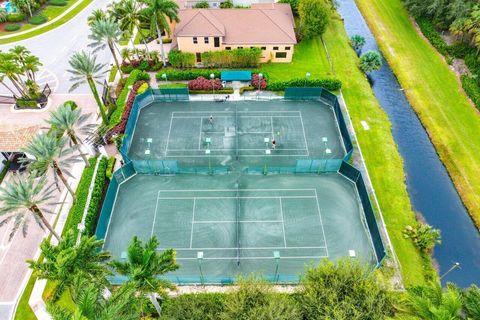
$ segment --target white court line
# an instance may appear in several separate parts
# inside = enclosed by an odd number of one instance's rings
[[[196,198],[193,198],[193,202],[192,215],[192,224],[191,231],[190,244],[190,248],[192,248],[193,240],[193,233],[195,218],[195,212],[196,202]]]
[[[156,204],[155,208],[153,221],[152,223],[151,238],[153,235],[156,219],[157,211],[158,207],[159,197],[160,191],[158,191],[157,194]]]
[[[327,257],[329,256],[328,249],[328,247],[325,234],[324,227],[322,219],[320,207],[318,199],[318,195],[316,189],[315,190],[315,194],[317,195],[316,200],[319,216],[320,221],[323,234],[323,235],[325,246]]]
[[[238,190],[236,189],[159,189],[159,191],[164,192],[209,192],[213,191],[228,192],[235,192]],[[288,188],[280,188],[278,189],[237,189],[240,191],[264,191],[268,192],[273,191],[314,191],[316,194],[316,189],[314,188],[300,188],[296,189]]]
[[[306,137],[305,129],[303,121],[303,117],[301,113],[300,114],[300,118],[302,129],[305,145],[305,147],[307,151],[307,156],[309,156],[309,152],[308,145]]]
[[[197,155],[191,154],[193,155],[166,155],[165,158],[206,158],[205,154],[201,155]],[[270,157],[294,157],[292,156],[301,157],[306,157],[310,155],[308,154],[287,154],[283,155],[271,154],[267,156]],[[252,155],[246,154],[248,155],[243,154],[245,155],[239,155],[239,157],[247,157],[260,158],[260,157],[264,158],[266,154],[260,155]],[[209,156],[213,157],[216,157],[227,156],[224,154],[216,154],[212,155]],[[233,151],[233,149],[231,150],[224,150],[227,151]]]
[[[200,127],[198,141],[198,150],[201,150],[202,135],[203,123],[203,119],[205,118],[201,117],[200,120]],[[171,149],[170,151],[172,151]]]
[[[271,246],[267,247],[243,247],[240,249],[245,250],[260,250],[281,249],[290,249],[294,250],[305,249],[324,249],[327,247],[323,246],[302,246],[286,247]],[[198,250],[212,250],[210,251],[219,250],[238,250],[238,248],[236,247],[222,247],[224,248],[215,247],[211,248],[207,247],[200,247],[190,248],[183,247],[179,248],[175,248],[175,250],[179,251]],[[156,249],[159,250],[167,250],[171,248],[166,248],[160,247]]]
[[[215,200],[224,199],[278,199],[282,198],[289,199],[302,199],[315,198],[315,196],[246,196],[242,197],[242,196],[238,197],[234,196],[228,197],[227,196],[223,197],[208,196],[200,197],[197,196],[193,197],[161,197],[157,199],[166,200],[172,200],[203,199],[211,199]]]
[[[233,220],[214,220],[210,221],[204,220],[206,221],[200,220],[202,221],[193,221],[193,223],[202,224],[212,224],[231,223],[277,223],[282,223],[282,220],[243,220],[239,221]]]
[[[197,152],[200,150],[196,149],[170,149],[169,152]],[[238,151],[262,151],[262,152],[266,149],[264,148],[250,148],[248,149],[238,149]],[[283,149],[283,148],[279,150],[286,151],[309,151],[306,149]],[[230,151],[233,149],[209,149],[212,151]],[[270,133],[271,132],[267,133],[270,134]]]
[[[271,130],[271,134],[273,138],[275,136],[274,132],[273,121],[273,116],[271,116],[270,118]]]
[[[168,148],[170,137],[172,127],[173,119],[173,115],[171,115],[170,123],[167,138],[165,150],[165,157],[167,156],[168,152]]]
[[[301,114],[301,111],[297,110],[279,110],[281,111],[275,110],[276,111],[268,110],[241,110],[236,113],[272,113],[276,114],[281,113],[296,113]],[[206,110],[204,111],[173,111],[172,114],[178,114],[176,113],[185,114],[195,114],[202,113],[206,114],[211,113],[235,113],[235,111],[233,110]]]
[[[285,227],[283,211],[283,207],[282,198],[279,198],[280,210],[282,221],[281,219],[283,232],[284,244],[285,248],[287,247],[286,236]]]
[[[238,260],[236,259],[245,260],[264,260],[266,259],[271,260],[274,258],[271,256],[268,256],[264,257],[214,257],[210,258],[206,257],[202,258],[205,260]],[[322,256],[282,256],[281,259],[317,259],[328,258],[328,256],[320,255]],[[180,258],[176,257],[176,260],[196,260],[199,258]],[[203,250],[200,247],[199,250]]]
[[[240,118],[268,118],[272,117],[277,118],[300,118],[300,116],[293,116],[295,115],[289,116],[285,116],[277,115],[273,116],[253,115],[247,116],[249,115],[245,115],[243,116],[237,116]],[[173,116],[172,119],[197,119],[203,116]],[[232,118],[233,116],[234,115],[228,116],[217,115],[214,117],[219,118]]]

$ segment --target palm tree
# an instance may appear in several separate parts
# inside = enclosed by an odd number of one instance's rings
[[[66,138],[58,138],[51,134],[36,134],[27,146],[22,149],[22,151],[34,157],[34,159],[26,158],[22,158],[21,162],[26,163],[31,171],[36,171],[43,175],[51,168],[55,178],[55,182],[59,178],[70,193],[73,199],[75,199],[75,193],[67,181],[66,175],[73,177],[68,170],[71,165],[77,161],[76,157],[71,157],[71,149],[65,148]]]
[[[176,2],[172,0],[140,0],[147,6],[140,13],[149,21],[150,33],[155,34],[156,33],[161,45],[161,53],[162,57],[163,65],[166,66],[165,52],[163,47],[162,32],[164,31],[169,34],[171,32],[167,18],[171,23],[172,21],[179,22],[178,13],[178,6]]]
[[[127,261],[113,261],[112,265],[116,271],[121,275],[125,275],[129,278],[128,283],[134,286],[138,292],[147,295],[160,315],[160,307],[155,298],[155,293],[165,288],[173,287],[170,282],[157,277],[171,271],[177,270],[180,266],[175,262],[176,253],[172,248],[160,253],[157,250],[159,243],[158,239],[154,236],[143,245],[142,241],[135,236],[132,240],[128,248]]]
[[[71,297],[74,305],[67,308],[62,307],[58,304],[50,303],[47,304],[47,310],[54,320],[70,320],[74,319],[91,320],[109,320],[113,319],[130,320],[135,320],[140,319],[140,316],[137,299],[134,299],[135,289],[130,286],[122,286],[114,291],[111,297],[105,297],[103,290],[97,284],[86,279],[78,275],[74,280],[71,292]]]
[[[122,33],[117,22],[111,18],[105,18],[93,22],[90,27],[91,33],[89,37],[93,42],[89,46],[94,48],[93,54],[100,50],[103,50],[107,45],[110,50],[113,56],[114,60],[119,72],[121,72],[120,65],[117,58],[116,51],[119,51],[116,47],[116,43],[121,39]]]
[[[73,110],[70,104],[65,104],[50,113],[50,119],[45,121],[59,134],[60,138],[65,135],[67,136],[71,145],[75,146],[85,163],[86,167],[90,166],[89,162],[85,154],[81,150],[81,139],[79,138],[79,134],[84,134],[84,135],[92,133],[96,125],[86,123],[91,114],[81,114],[81,109],[78,108]]]
[[[480,289],[479,287],[475,285],[471,285],[470,287],[465,290],[463,294],[464,298],[464,302],[463,305],[465,314],[469,320],[478,319],[480,319]]]
[[[43,176],[37,180],[34,178],[35,174],[33,174],[28,177],[20,177],[14,178],[12,182],[6,183],[4,187],[0,187],[0,215],[10,214],[0,222],[0,227],[6,224],[13,219],[14,223],[13,228],[9,236],[9,242],[21,226],[24,237],[26,236],[28,229],[28,223],[31,215],[42,230],[45,226],[57,239],[61,239],[44,216],[44,212],[49,213],[53,212],[43,207],[46,205],[54,205],[51,201],[54,197],[53,192],[56,190],[53,184],[46,186],[47,183],[46,176]]]
[[[380,69],[382,65],[382,59],[381,54],[377,51],[368,51],[360,56],[360,68],[363,72],[367,74],[373,71],[380,70]]]
[[[73,230],[69,230],[65,236],[59,241],[57,245],[52,245],[48,239],[43,240],[40,246],[41,252],[44,258],[38,261],[32,260],[27,261],[35,276],[41,279],[45,279],[55,281],[56,285],[53,295],[53,301],[56,301],[66,289],[72,288],[75,278],[81,276],[100,287],[107,285],[106,276],[111,273],[106,266],[106,262],[112,258],[108,252],[102,251],[103,241],[94,239],[95,237],[82,236],[79,243],[76,243],[77,237]]]
[[[4,8],[0,8],[0,22],[6,22],[7,20],[7,18],[8,14]]]
[[[94,9],[91,14],[87,19],[87,23],[90,27],[95,21],[97,21],[108,18],[107,17],[107,13],[101,9]]]
[[[409,315],[415,316],[421,319],[428,320],[461,319],[462,303],[462,298],[460,290],[452,284],[448,284],[444,291],[439,284],[434,284],[430,286],[419,286],[413,287],[407,290],[405,302],[405,310],[400,310]]]
[[[66,70],[72,74],[70,80],[74,82],[69,91],[72,91],[79,87],[83,83],[87,82],[93,94],[99,108],[103,123],[108,125],[108,118],[103,104],[100,99],[96,86],[96,83],[101,84],[100,80],[102,77],[108,70],[101,70],[105,68],[105,64],[97,64],[96,60],[96,56],[84,51],[80,51],[73,54],[69,61],[72,70]]]

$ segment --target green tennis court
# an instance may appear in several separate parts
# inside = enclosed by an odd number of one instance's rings
[[[231,282],[237,274],[257,273],[275,281],[288,282],[296,281],[307,263],[317,263],[323,258],[335,259],[351,255],[375,265],[376,261],[367,227],[364,221],[362,208],[354,184],[340,174],[291,176],[285,175],[241,175],[230,174],[213,176],[197,175],[154,176],[137,174],[120,185],[105,238],[105,249],[120,258],[134,234],[146,240],[152,235],[157,236],[162,244],[159,249],[174,248],[177,252],[177,259],[182,268],[167,277],[179,283],[198,283],[202,281],[209,283]],[[274,272],[278,262],[278,273]]]

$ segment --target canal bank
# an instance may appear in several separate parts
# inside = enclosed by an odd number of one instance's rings
[[[474,283],[480,284],[480,236],[462,203],[457,193],[426,132],[410,105],[388,64],[384,60],[384,65],[381,70],[371,75],[374,82],[373,90],[377,99],[382,107],[387,113],[392,124],[392,131],[395,141],[404,160],[408,193],[412,201],[413,209],[423,215],[429,224],[442,231],[442,244],[437,246],[434,253],[434,257],[438,263],[441,275],[445,272],[456,262],[461,263],[461,269],[454,270],[442,279],[443,284],[450,281],[464,287]],[[339,11],[344,20],[346,30],[349,35],[360,34],[366,38],[366,44],[362,51],[379,50],[374,38],[353,0],[339,0]]]

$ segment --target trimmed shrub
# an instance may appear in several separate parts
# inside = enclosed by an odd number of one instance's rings
[[[263,78],[262,76],[261,81],[258,75],[259,74],[253,74],[252,77],[251,84],[254,88],[258,89],[260,85],[260,89],[262,90],[265,90],[267,87],[267,81],[264,76]]]
[[[108,159],[108,163],[106,172],[106,176],[110,181],[113,175],[114,167],[116,162],[116,158],[114,156],[110,156]]]
[[[449,55],[447,45],[443,38],[440,35],[435,28],[433,24],[429,19],[422,17],[418,17],[416,20],[419,27],[421,31],[424,35],[429,41],[442,55],[447,56]]]
[[[20,22],[24,20],[25,20],[26,16],[24,13],[20,12],[15,12],[17,13],[11,13],[7,15],[7,21],[10,22]]]
[[[145,92],[149,87],[149,84],[145,82],[146,83],[142,83],[142,84],[139,88],[138,87],[137,94],[141,94]]]
[[[168,61],[173,67],[178,68],[189,68],[194,66],[196,61],[195,59],[195,55],[193,53],[178,51],[180,50],[171,50],[168,55]]]
[[[191,80],[188,82],[188,86],[189,90],[211,90],[213,89],[218,90],[222,88],[222,83],[220,79],[218,78],[211,80],[212,79],[207,79],[203,77],[199,77],[195,80]]]
[[[65,6],[67,5],[67,1],[65,0],[50,0],[49,3],[50,5],[55,6]]]
[[[132,59],[128,61],[122,61],[120,68],[122,72],[127,74],[132,72],[134,69],[138,69],[144,71],[156,71],[160,70],[162,66],[158,59]]]
[[[220,78],[220,71],[216,70],[194,69],[188,70],[165,70],[160,72],[156,74],[156,79],[159,81],[163,81],[162,74],[165,73],[169,81],[176,80],[193,80],[199,77],[210,78],[210,74],[213,73],[215,78]]]
[[[75,201],[69,212],[62,235],[66,234],[68,230],[72,229],[75,235],[79,234],[78,233],[77,225],[81,222],[88,195],[90,184],[92,180],[96,162],[97,157],[93,157],[88,160],[90,165],[89,167],[85,168],[83,172],[75,193],[76,197]]]
[[[241,95],[246,91],[255,91],[256,89],[255,87],[251,86],[247,86],[245,87],[241,87],[239,90],[240,95]]]
[[[22,27],[18,24],[9,24],[4,27],[4,29],[5,31],[10,32],[16,31],[20,29]]]
[[[48,21],[48,18],[44,16],[40,15],[36,16],[34,16],[29,19],[28,22],[33,25],[39,25],[44,23]]]
[[[464,90],[470,98],[474,103],[478,110],[479,108],[480,110],[480,88],[478,84],[476,79],[469,77],[465,75],[462,75],[461,78],[462,86]]]
[[[240,68],[257,67],[260,63],[261,56],[262,52],[260,48],[245,48],[243,49],[223,50],[217,51],[213,51],[203,52],[201,55],[203,64],[208,67],[217,67]]]
[[[208,8],[210,7],[208,2],[206,1],[202,1],[197,3],[192,7],[195,8]]]
[[[192,94],[214,94],[212,93],[219,94],[233,94],[234,92],[233,88],[229,87],[228,87],[217,90],[216,89],[214,93],[212,90],[189,90],[189,93]]]
[[[202,320],[212,320],[219,319],[220,314],[225,310],[225,302],[227,295],[220,293],[198,293],[196,294],[187,294],[179,295],[174,298],[167,298],[162,305],[162,315],[160,319],[179,319]]]
[[[106,172],[108,163],[108,159],[103,156],[100,160],[95,178],[94,186],[92,192],[91,196],[90,201],[85,219],[85,229],[83,235],[91,236],[95,233],[95,229],[97,221],[99,211],[101,207],[101,201],[104,195],[105,185]]]
[[[297,79],[293,79],[286,81],[278,81],[270,82],[267,86],[267,90],[276,91],[282,91],[286,89],[284,88],[291,87],[321,87],[330,91],[336,91],[341,89],[342,84],[340,80],[334,78],[314,79],[307,79],[309,80],[299,78]]]
[[[233,8],[234,6],[233,2],[230,0],[226,0],[226,1],[221,3],[220,6],[221,9]]]

